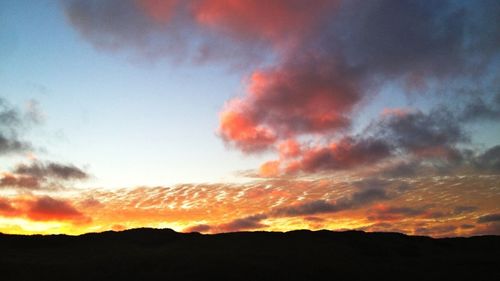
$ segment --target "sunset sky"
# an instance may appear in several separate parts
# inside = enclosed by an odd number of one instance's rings
[[[60,233],[75,234],[142,227],[171,228],[177,231],[212,233],[237,231],[310,229],[390,231],[439,237],[500,234],[500,2],[495,0],[462,1],[354,0],[66,0],[2,0],[0,4],[0,233]]]

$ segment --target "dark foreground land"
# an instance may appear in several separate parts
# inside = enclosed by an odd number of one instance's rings
[[[0,235],[0,280],[213,280],[450,280],[500,280],[500,236],[487,236],[467,238],[433,239],[428,237],[407,236],[395,233],[334,232],[326,231],[294,231],[286,233],[255,232],[203,235],[197,233],[183,234],[169,230],[137,229],[120,232],[108,232],[75,236],[56,235],[48,236],[34,236]]]

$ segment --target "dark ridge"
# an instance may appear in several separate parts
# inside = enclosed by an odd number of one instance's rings
[[[360,231],[333,232],[324,230],[318,231],[301,230],[286,232],[241,232],[206,235],[195,233],[178,233],[169,229],[140,228],[118,232],[112,231],[75,236],[61,235],[10,235],[0,234],[0,280],[173,280],[468,280],[500,280],[500,236],[481,236],[466,238],[446,238],[438,239],[422,236],[410,236],[398,233],[367,233]]]

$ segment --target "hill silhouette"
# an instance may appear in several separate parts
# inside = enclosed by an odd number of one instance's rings
[[[447,238],[437,239],[419,236],[409,236],[397,233],[367,233],[359,231],[334,232],[330,231],[311,231],[303,230],[287,232],[246,232],[205,235],[197,233],[178,233],[169,229],[153,229],[144,228],[116,232],[112,231],[75,236],[59,235],[35,235],[29,236],[0,234],[0,280],[15,280],[283,280],[500,280],[500,236],[482,236],[466,238]]]

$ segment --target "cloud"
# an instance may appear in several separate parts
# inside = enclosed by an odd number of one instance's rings
[[[7,217],[11,217],[17,216],[20,214],[20,210],[19,210],[15,207],[14,207],[10,201],[4,198],[0,198],[0,216]]]
[[[277,216],[286,216],[284,217],[294,216],[313,215],[317,214],[339,212],[347,207],[343,204],[330,203],[324,200],[315,200],[317,201],[312,201],[292,206],[282,207],[273,211],[273,214]]]
[[[301,160],[287,169],[287,172],[295,172],[298,170],[308,172],[312,172],[332,170],[343,170],[367,164],[373,164],[391,155],[391,148],[389,144],[383,141],[371,138],[361,139],[345,138],[337,142],[332,143],[327,147],[314,148],[304,152]]]
[[[458,227],[454,225],[441,225],[429,226],[423,225],[425,226],[419,226],[414,229],[414,233],[417,235],[427,235],[442,236],[440,237],[447,236],[454,236],[455,232]]]
[[[5,136],[0,133],[0,153],[3,154],[11,153],[16,152],[20,152],[28,150],[31,147],[28,143],[20,141],[15,139],[11,139]]]
[[[38,189],[40,186],[40,182],[38,178],[31,176],[15,175],[6,173],[0,179],[0,187],[12,187],[19,188],[34,189]]]
[[[478,218],[477,222],[480,223],[487,223],[496,222],[500,222],[500,214],[487,214],[489,215],[485,215]]]
[[[482,154],[477,157],[474,161],[474,164],[477,169],[484,171],[498,173],[500,172],[500,145],[499,145],[492,147],[487,150]]]
[[[453,214],[465,214],[473,212],[478,210],[479,208],[475,206],[465,206],[459,205],[461,206],[456,206],[453,211]]]
[[[231,232],[245,230],[257,229],[266,227],[268,226],[260,222],[268,217],[266,214],[255,214],[257,215],[246,216],[248,217],[239,218],[224,224],[221,224],[216,227],[217,231],[227,232]]]
[[[376,171],[376,173],[377,173],[384,176],[392,178],[405,177],[411,177],[419,173],[419,169],[421,166],[421,161],[399,161],[395,163],[391,163],[391,164]]]
[[[86,216],[76,209],[67,201],[59,199],[55,199],[49,196],[44,196],[35,199],[29,203],[29,206],[26,212],[26,216],[30,219],[36,221],[68,221],[85,223],[90,222],[90,218]]]
[[[271,210],[234,219],[226,223],[216,224],[211,225],[207,224],[194,225],[185,229],[184,232],[230,232],[246,230],[254,230],[269,227],[261,221],[276,218],[287,218],[291,217],[304,216],[311,221],[321,221],[321,218],[311,217],[313,215],[318,215],[332,213],[359,208],[378,201],[387,200],[390,198],[384,189],[367,189],[353,193],[350,197],[341,198],[335,202],[330,202],[323,200],[315,200],[283,207],[271,208]]]
[[[480,172],[498,172],[500,159],[499,149],[495,146],[479,154],[475,153],[471,150],[460,148],[470,143],[470,138],[458,117],[461,112],[453,112],[444,107],[439,107],[426,113],[416,110],[402,114],[386,114],[379,119],[372,121],[362,133],[354,136],[345,136],[339,140],[328,145],[320,145],[311,147],[301,146],[300,155],[289,156],[282,154],[279,160],[268,162],[273,164],[276,171],[272,175],[296,173],[301,172],[311,173],[327,171],[339,171],[359,168],[368,165],[373,166],[379,163],[384,164],[374,172],[391,177],[406,177],[424,173],[433,173],[448,174],[460,168],[468,167]]]
[[[500,92],[496,89],[491,89],[491,93],[497,91],[496,95],[493,96],[486,99],[481,97],[479,93],[470,93],[473,97],[471,101],[465,105],[460,119],[467,122],[470,121],[478,121],[487,120],[494,121],[500,119]],[[494,86],[498,87],[499,86],[497,81],[497,85]]]
[[[184,229],[183,232],[209,232],[213,227],[207,224],[200,224],[198,225],[192,226]]]
[[[17,174],[30,176],[38,178],[43,178],[47,177],[58,178],[63,180],[78,179],[84,179],[88,178],[88,174],[76,167],[70,164],[63,164],[52,162],[43,163],[36,161],[28,165],[22,164],[17,166],[17,168],[13,171]]]
[[[59,188],[58,184],[62,183],[63,181],[78,180],[83,180],[88,178],[89,176],[86,172],[70,164],[62,164],[54,162],[41,162],[36,160],[29,164],[20,164],[10,173],[4,173],[0,179],[0,187],[20,189],[54,189],[55,187]]]
[[[27,151],[31,148],[31,144],[18,138],[25,124],[27,121],[22,118],[22,114],[19,110],[15,108],[10,106],[4,99],[0,97],[0,155],[3,155],[13,153],[18,153]]]
[[[243,112],[229,110],[221,113],[220,118],[220,136],[229,143],[233,144],[243,151],[246,152],[252,152],[261,151],[266,149],[276,141],[276,134],[264,126],[256,125],[252,120],[245,116]]]
[[[264,228],[269,226],[262,223],[262,220],[268,219],[268,215],[261,213],[262,214],[257,214],[234,219],[226,223],[218,224],[214,225],[204,224],[195,225],[184,229],[183,232],[212,232],[216,233],[221,232],[231,232],[251,230],[259,229]]]
[[[443,83],[448,80],[470,78],[486,71],[491,57],[498,55],[498,49],[481,33],[471,33],[471,29],[486,27],[498,18],[489,12],[487,18],[477,19],[474,14],[490,8],[484,1],[474,5],[456,5],[450,2],[426,4],[409,1],[374,1],[367,3],[360,1],[345,1],[328,11],[330,19],[325,21],[319,14],[313,27],[325,27],[305,31],[305,39],[286,52],[279,64],[267,68],[254,71],[247,86],[247,94],[242,98],[237,98],[223,109],[223,113],[238,112],[257,128],[262,127],[273,133],[277,141],[293,136],[322,133],[325,138],[348,127],[353,109],[367,97],[376,93],[379,85],[400,80],[412,85],[430,82]],[[410,114],[389,124],[400,145],[415,152],[435,154],[444,153],[435,146],[428,148],[431,144],[437,144],[449,132],[451,139],[462,137],[460,127],[445,127],[441,119],[450,119],[441,111],[434,111],[430,117],[421,114]],[[220,132],[225,135],[225,120],[221,120]],[[240,148],[239,139],[229,139],[234,146]],[[272,148],[272,143],[267,143],[267,149]],[[469,57],[476,57],[477,61],[471,61]],[[477,71],[465,71],[471,67]],[[434,124],[432,118],[439,118]],[[499,5],[493,5],[497,10]],[[403,125],[413,125],[408,128]],[[442,126],[437,128],[431,125]]]
[[[425,158],[432,157],[448,158],[459,157],[455,145],[459,143],[466,143],[468,139],[461,126],[456,120],[454,114],[443,108],[438,108],[426,114],[418,111],[402,115],[393,115],[387,116],[378,122],[372,124],[368,131],[372,130],[374,135],[389,142],[393,142],[395,147],[402,150]]]
[[[473,235],[478,232],[491,234],[490,223],[477,224],[477,219],[482,216],[495,214],[499,197],[495,192],[499,175],[487,175],[465,174],[444,176],[431,174],[410,178],[379,178],[339,177],[281,178],[265,179],[243,183],[193,184],[181,184],[170,186],[107,189],[101,188],[89,188],[67,193],[71,197],[60,199],[68,202],[81,213],[91,215],[93,223],[82,227],[83,231],[107,231],[114,225],[123,225],[127,228],[141,227],[146,225],[154,227],[171,227],[178,230],[212,233],[243,230],[267,230],[284,231],[300,228],[314,228],[337,229],[365,228],[380,231],[401,231],[408,234],[414,234],[414,229],[420,227],[430,228],[439,225],[452,225],[473,224],[478,227],[471,229],[457,229],[453,235]],[[10,201],[13,207],[27,209],[18,201]],[[374,219],[377,214],[386,216],[385,220]],[[392,227],[384,228],[381,222],[390,222]],[[312,216],[319,219],[318,223],[306,219]],[[428,232],[433,236],[440,236],[438,232]],[[375,228],[368,228],[374,224],[380,224]],[[474,211],[474,206],[480,207]]]
[[[34,160],[29,164],[18,164],[11,172],[3,172],[0,177],[0,188],[31,189],[51,188],[60,181],[88,179],[89,175],[87,173],[71,164],[63,164],[49,161],[45,162]],[[20,138],[21,134],[32,125],[39,125],[43,120],[43,115],[40,109],[37,101],[33,100],[28,101],[26,111],[24,112],[8,104],[7,101],[0,97],[0,156],[4,156],[7,154],[26,154],[30,155],[34,149],[31,143]],[[49,181],[52,183],[51,186],[44,185]]]
[[[279,165],[272,161],[262,168],[264,176],[300,172],[310,173],[357,168],[366,164],[377,163],[393,156],[409,153],[422,159],[444,159],[455,163],[462,156],[457,147],[471,141],[463,127],[473,120],[499,118],[499,96],[490,90],[496,88],[492,70],[500,51],[498,22],[500,5],[494,1],[420,3],[408,0],[346,1],[317,1],[312,5],[300,0],[271,2],[264,5],[245,0],[240,1],[218,0],[186,1],[117,0],[101,1],[67,0],[63,6],[69,21],[78,33],[96,47],[109,51],[132,51],[146,57],[166,57],[176,60],[193,58],[197,61],[225,61],[231,64],[237,61],[252,68],[245,80],[245,93],[228,101],[219,114],[218,134],[226,144],[245,153],[258,153],[271,150],[280,153]],[[439,97],[440,92],[453,92],[454,100],[465,105],[457,107],[460,112],[442,107],[435,108],[426,113],[419,111],[389,111],[367,129],[372,136],[361,136],[351,133],[354,117],[387,85],[398,85],[401,93],[423,92]],[[282,145],[291,141],[298,150],[286,152]],[[394,172],[412,174],[412,168]],[[321,140],[310,145],[311,138]]]
[[[350,197],[340,199],[335,202],[330,202],[323,200],[317,200],[285,207],[281,207],[271,211],[271,215],[279,217],[306,216],[329,213],[333,213],[347,210],[357,208],[376,202],[389,199],[390,198],[386,191],[381,189],[368,189],[353,193]]]
[[[232,35],[238,34],[216,28],[212,23],[216,22],[217,15],[213,9],[214,1],[184,1],[168,0],[164,1],[146,0],[117,0],[97,1],[63,0],[63,8],[69,22],[82,37],[98,49],[110,52],[122,52],[151,61],[166,58],[170,59],[175,62],[186,61],[201,62],[218,60],[233,61],[235,65],[241,66],[250,63],[254,60],[263,58],[262,53],[249,46],[257,46],[265,43],[255,38],[251,40],[234,40]],[[237,7],[241,7],[240,11],[245,11],[245,4],[253,5],[248,1],[242,1],[241,5],[230,5]],[[216,1],[222,5],[224,1]]]
[[[388,206],[380,204],[370,209],[367,213],[367,217],[369,220],[380,221],[398,221],[406,218],[420,216],[424,215],[427,211],[426,208],[420,208],[406,207],[402,206],[400,207],[392,206]]]
[[[18,196],[10,197],[0,198],[0,216],[10,218],[24,218],[33,221],[41,221],[39,222],[53,221],[68,222],[74,224],[88,224],[92,219],[75,208],[69,199],[58,199],[45,195],[41,196],[27,195],[16,195]]]

